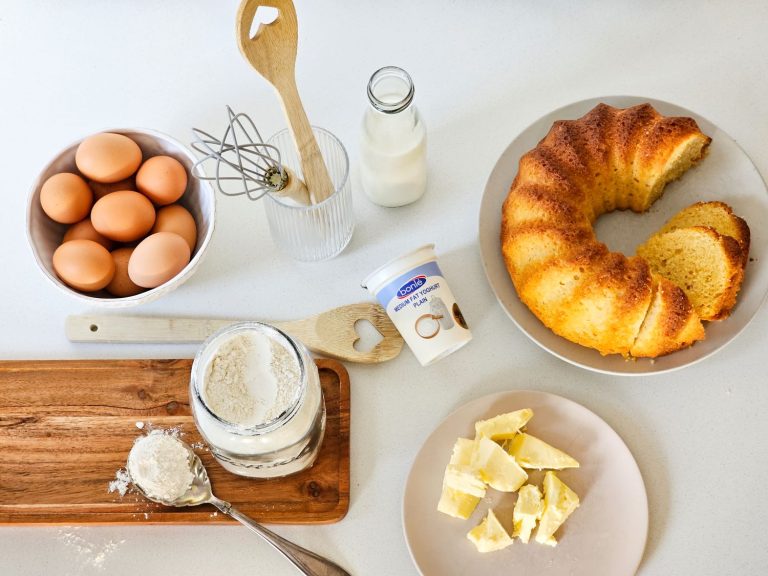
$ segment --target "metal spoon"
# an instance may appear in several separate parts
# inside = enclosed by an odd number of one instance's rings
[[[204,466],[202,462],[189,445],[178,438],[174,438],[188,451],[190,469],[194,476],[194,480],[186,493],[172,501],[166,501],[148,495],[135,480],[134,484],[139,492],[148,499],[164,505],[178,507],[194,506],[208,503],[213,505],[223,513],[229,515],[260,536],[292,562],[301,572],[310,576],[351,576],[348,572],[329,560],[297,545],[283,538],[257,523],[235,508],[230,503],[216,497],[212,492],[211,484]]]

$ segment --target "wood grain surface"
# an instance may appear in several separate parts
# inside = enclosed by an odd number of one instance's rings
[[[149,502],[133,491],[123,496],[108,492],[109,483],[124,464],[134,440],[150,428],[179,428],[185,441],[194,444],[201,442],[190,412],[188,393],[191,360],[89,360],[85,361],[0,361],[0,524],[103,524],[164,523],[202,524],[235,522],[208,505],[191,508],[171,508]],[[350,412],[349,379],[345,367],[335,360],[318,360],[327,413],[326,435],[314,467],[286,478],[261,480],[240,477],[225,471],[205,448],[195,449],[207,467],[215,494],[260,522],[302,524],[336,522],[344,517],[349,507],[349,448]],[[137,428],[137,422],[144,422],[144,430]]]

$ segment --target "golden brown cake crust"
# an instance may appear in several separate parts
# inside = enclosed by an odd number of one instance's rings
[[[557,121],[537,146],[521,157],[518,172],[502,208],[501,245],[506,265],[520,298],[547,327],[573,341],[596,349],[602,353],[630,355],[655,294],[653,277],[647,263],[642,259],[611,252],[595,237],[591,225],[600,214],[618,208],[644,211],[660,194],[666,182],[677,177],[702,157],[710,141],[700,130],[693,119],[663,117],[647,103],[622,110],[601,103],[580,119]],[[698,321],[690,306],[682,306],[676,293],[659,304],[670,317],[658,332],[658,345],[645,344],[645,349],[662,354],[680,347],[681,326],[692,326],[686,345],[704,336],[695,329]]]
[[[742,249],[738,242],[733,238],[729,236],[724,236],[723,241],[732,269],[732,273],[729,284],[730,288],[724,296],[721,311],[712,319],[719,320],[727,318],[730,314],[735,306],[738,293],[740,290],[744,275],[744,262]]]
[[[681,289],[667,280],[667,299],[668,304],[667,311],[659,325],[663,337],[667,339],[675,337],[687,325],[692,309],[692,305]],[[702,337],[703,335],[703,326],[702,328]]]
[[[678,286],[665,278],[654,274],[654,292],[653,301],[631,350],[631,355],[637,357],[656,357],[670,353],[689,346],[695,342],[705,338],[705,332],[702,324],[685,294]]]

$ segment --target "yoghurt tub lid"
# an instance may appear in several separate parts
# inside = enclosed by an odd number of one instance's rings
[[[401,275],[407,271],[422,264],[436,259],[436,255],[434,249],[434,243],[430,243],[422,246],[410,252],[389,261],[370,274],[362,281],[361,286],[369,291],[375,296],[379,291],[383,287],[391,280]]]

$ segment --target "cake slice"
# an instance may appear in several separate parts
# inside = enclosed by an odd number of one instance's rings
[[[705,331],[702,323],[684,292],[675,284],[662,276],[653,273],[654,291],[652,302],[630,352],[630,356],[653,358],[679,350],[705,338]]]
[[[632,171],[636,190],[629,207],[636,212],[645,212],[662,194],[666,184],[678,178],[704,157],[712,139],[702,133],[694,119],[687,117],[660,116],[643,131],[638,141]]]
[[[661,228],[660,232],[667,232],[675,229],[696,226],[704,226],[712,228],[721,235],[733,237],[738,243],[742,251],[743,263],[745,267],[748,260],[750,244],[750,230],[745,220],[734,214],[730,206],[720,201],[712,201],[708,202],[699,202],[683,209],[674,216]]]
[[[744,272],[742,252],[738,242],[730,236],[723,236],[710,227],[693,226],[656,234],[637,249],[637,254],[648,262],[654,272],[670,280],[684,291],[701,320],[719,320],[727,317],[735,303],[737,294],[740,288]]]

